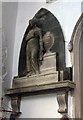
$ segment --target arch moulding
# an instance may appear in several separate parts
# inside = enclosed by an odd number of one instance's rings
[[[74,92],[74,100],[75,98],[73,105],[74,103],[75,117],[76,118],[83,118],[83,112],[82,107],[83,109],[82,100],[83,102],[82,93],[83,95],[82,90],[82,84],[81,75],[81,71],[80,67],[81,67],[80,58],[81,56],[80,55],[80,51],[81,47],[80,49],[80,44],[82,40],[83,32],[83,14],[82,14],[76,24],[75,28],[74,28],[70,43],[71,47],[70,51],[71,53],[72,58],[73,72],[73,81],[75,82],[76,86]]]

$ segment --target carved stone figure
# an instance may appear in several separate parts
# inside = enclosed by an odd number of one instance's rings
[[[39,69],[40,63],[41,59],[42,61],[43,55],[43,47],[42,34],[41,30],[37,25],[37,21],[35,20],[30,20],[29,22],[30,28],[31,26],[31,29],[28,33],[26,37],[26,43],[27,41],[26,48],[26,62],[27,72],[27,76],[34,75],[32,74],[37,74],[41,71]]]

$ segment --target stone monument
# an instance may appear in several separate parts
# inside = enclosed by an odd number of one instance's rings
[[[20,105],[21,97],[26,96],[33,95],[50,93],[57,92],[57,99],[59,107],[58,112],[62,113],[66,113],[67,112],[68,104],[68,91],[72,89],[74,89],[75,85],[72,81],[68,81],[70,80],[70,69],[66,69],[65,62],[65,47],[63,34],[61,28],[57,19],[48,11],[43,8],[39,10],[39,11],[29,22],[29,24],[28,29],[27,29],[23,39],[23,44],[20,57],[19,68],[18,76],[15,76],[13,80],[12,87],[6,91],[6,95],[11,97],[11,105],[14,111],[18,113],[20,113]],[[21,75],[25,69],[26,66],[26,74],[22,76]],[[48,21],[50,20],[51,22]]]

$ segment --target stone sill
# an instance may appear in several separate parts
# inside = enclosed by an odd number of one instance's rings
[[[56,82],[52,83],[54,82],[48,84],[36,85],[30,86],[26,87],[28,86],[25,87],[11,88],[5,91],[5,95],[10,96],[25,96],[36,95],[40,94],[53,93],[64,91],[67,92],[70,90],[71,90],[75,88],[75,83],[71,81],[67,80],[66,81],[62,81]]]

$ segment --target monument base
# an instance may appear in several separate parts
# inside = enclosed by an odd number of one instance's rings
[[[17,88],[20,87],[18,88],[23,87],[27,87],[39,85],[48,84],[58,82],[58,71],[53,71],[53,69],[51,69],[45,73],[33,75],[29,77],[25,76],[26,77],[14,77],[12,88]]]
[[[15,77],[14,77],[13,81],[12,88],[11,88],[6,91],[6,95],[11,97],[11,103],[13,110],[14,110],[19,113],[20,111],[20,105],[21,97],[25,96],[34,95],[43,94],[52,93],[54,93],[52,92],[57,93],[57,99],[59,107],[58,112],[61,113],[66,113],[68,108],[68,91],[72,90],[73,88],[74,90],[75,84],[73,82],[68,80],[64,81],[63,80],[63,71],[60,71],[59,72],[61,72],[59,76],[58,72],[57,70],[56,72],[56,53],[52,53],[50,52],[46,54],[45,54],[43,59],[42,64],[40,68],[40,74],[30,75],[32,76],[18,77],[19,76]],[[59,81],[59,79],[60,76],[60,79],[62,81]]]
[[[53,83],[58,82],[58,71],[56,71],[56,53],[54,53],[48,52],[50,53],[46,53],[43,58],[45,60],[42,61],[42,65],[40,67],[40,74],[30,75],[32,76],[26,77],[28,76],[22,77],[14,77],[13,84],[12,88],[13,86],[13,88],[24,87],[36,86],[37,84],[37,86],[40,85]]]

